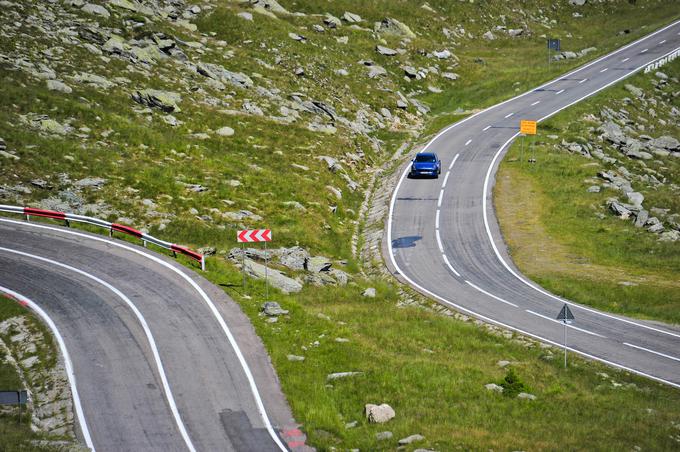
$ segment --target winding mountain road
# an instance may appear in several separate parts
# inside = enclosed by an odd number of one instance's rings
[[[55,333],[74,375],[71,379],[79,433],[87,445],[99,451],[195,451],[271,451],[289,449],[281,436],[284,432],[299,434],[263,345],[239,307],[219,288],[169,258],[131,244],[65,228],[0,218],[0,290],[43,311]],[[304,446],[304,441],[297,441],[293,448]]]
[[[404,168],[391,200],[385,243],[388,265],[400,278],[418,290],[442,303],[485,320],[556,345],[563,344],[563,326],[554,320],[565,302],[570,305],[576,320],[568,329],[569,350],[680,388],[680,328],[613,315],[560,299],[525,278],[513,264],[502,238],[492,205],[492,188],[497,167],[512,140],[519,136],[519,119],[542,120],[631,75],[657,59],[676,51],[680,46],[680,21],[662,29],[533,90],[471,116],[443,130],[424,149],[437,152],[442,160],[442,176],[437,180],[407,179],[408,167]]]

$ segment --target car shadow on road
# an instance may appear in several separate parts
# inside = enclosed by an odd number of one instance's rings
[[[422,239],[422,236],[408,236],[404,237],[398,238],[392,241],[392,248],[408,248],[416,246],[416,242]]]

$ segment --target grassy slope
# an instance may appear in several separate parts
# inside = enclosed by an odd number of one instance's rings
[[[499,220],[515,261],[527,275],[559,295],[603,309],[640,317],[680,323],[680,284],[677,277],[680,272],[680,242],[659,242],[657,236],[608,214],[603,207],[608,198],[622,195],[608,188],[597,194],[587,193],[585,180],[594,178],[598,170],[614,169],[622,165],[632,168],[638,164],[622,155],[615,165],[603,164],[554,149],[554,141],[545,139],[545,135],[554,134],[569,141],[589,136],[585,128],[593,126],[583,117],[590,113],[597,113],[604,107],[629,109],[635,117],[649,118],[646,111],[623,105],[622,100],[631,94],[621,86],[616,86],[583,103],[555,116],[541,125],[542,135],[537,140],[538,163],[536,167],[519,164],[519,143],[512,147],[499,172],[495,196]],[[646,162],[649,168],[661,170],[669,179],[666,185],[654,190],[634,182],[634,187],[645,194],[645,206],[670,208],[672,213],[680,212],[677,194],[670,186],[680,175],[677,159],[667,159]],[[653,74],[639,74],[625,82],[652,92]],[[655,137],[663,135],[680,136],[680,129],[671,122],[665,126],[658,124],[654,131],[645,132]],[[677,61],[661,69],[671,76],[680,77],[680,65]],[[604,220],[594,216],[596,212],[606,213]],[[678,101],[676,97],[671,103],[677,107]]]
[[[263,299],[263,284],[251,282],[248,289],[251,300],[241,296],[239,271],[222,259],[209,259],[207,277],[225,286],[250,316],[268,348],[297,418],[318,448],[394,449],[397,439],[416,432],[427,439],[418,445],[440,450],[493,448],[554,449],[554,438],[564,438],[565,447],[619,449],[638,443],[645,448],[669,449],[675,446],[673,422],[679,422],[678,394],[665,387],[580,360],[566,372],[538,346],[528,347],[485,331],[472,323],[462,322],[415,307],[395,308],[399,295],[390,283],[355,276],[355,284],[342,288],[306,288],[300,295],[275,297],[292,314],[275,324],[265,323],[257,311]],[[232,247],[234,223],[197,221],[186,212],[193,206],[202,214],[214,206],[226,211],[247,208],[264,216],[267,225],[274,228],[277,246],[300,244],[317,253],[351,260],[350,239],[362,195],[346,190],[337,215],[330,215],[327,206],[336,203],[322,187],[339,182],[314,157],[320,153],[341,157],[345,151],[364,150],[368,159],[349,174],[361,181],[367,165],[382,162],[408,135],[414,121],[402,114],[403,128],[375,132],[386,144],[384,153],[374,152],[362,137],[341,133],[331,136],[309,133],[303,125],[283,126],[255,117],[221,115],[200,102],[200,98],[169,82],[177,68],[159,67],[150,83],[155,87],[183,90],[182,127],[170,128],[153,115],[151,121],[131,113],[131,103],[124,89],[105,93],[73,84],[74,95],[59,95],[19,73],[3,71],[0,135],[21,153],[22,161],[11,165],[17,178],[4,176],[3,184],[39,177],[54,181],[54,174],[67,171],[73,179],[101,174],[111,180],[101,191],[88,193],[89,199],[104,199],[125,215],[143,222],[157,235],[197,246]],[[310,29],[320,18],[285,17],[275,21],[255,15],[254,24],[235,17],[240,8],[227,2],[197,22],[200,29],[232,44],[235,56],[223,61],[213,51],[202,58],[251,75],[255,71],[290,92],[305,89],[311,98],[338,99],[350,118],[358,107],[347,100],[353,98],[373,108],[393,107],[395,98],[380,89],[423,92],[430,83],[444,90],[441,95],[425,94],[436,115],[429,119],[428,133],[455,117],[451,110],[481,108],[580,63],[576,61],[553,65],[551,74],[541,68],[545,49],[541,27],[532,23],[533,37],[493,41],[492,48],[482,42],[444,38],[440,28],[460,23],[478,36],[506,14],[509,28],[518,28],[524,14],[500,2],[483,3],[487,24],[480,24],[480,3],[429,2],[440,13],[434,14],[420,8],[421,2],[328,2],[280,2],[292,11],[343,13],[346,9],[360,14],[370,22],[389,16],[401,19],[420,35],[408,48],[409,57],[389,59],[373,52],[376,41],[364,33],[343,28],[318,35]],[[643,20],[651,28],[668,21],[669,1],[640,2],[634,10],[627,4],[588,6],[584,18],[572,18],[572,8],[541,1],[521,2],[527,12],[543,8],[559,21],[559,33],[565,49],[579,50],[597,42],[601,52],[632,38],[617,35],[618,30],[629,27],[636,36],[644,33]],[[25,128],[7,126],[28,111],[47,112],[58,119],[75,118],[74,126],[93,129],[88,140],[44,138]],[[461,58],[461,66],[439,62],[441,72],[449,69],[462,75],[454,84],[433,76],[418,82],[404,81],[398,66],[407,60],[419,67],[437,63],[417,53],[416,49],[434,50],[449,47]],[[501,359],[511,360],[538,400],[532,403],[498,396],[483,389],[486,383],[500,381],[506,373],[495,365]],[[367,425],[361,418],[364,403],[391,403],[398,416],[386,426]],[[156,200],[160,211],[177,215],[162,232],[139,203],[146,197]],[[385,67],[392,74],[385,80],[368,81],[357,61],[368,57]],[[191,139],[189,133],[213,130],[227,124],[237,131],[232,138]],[[364,376],[326,386],[326,374],[349,370],[364,371]],[[276,71],[256,63],[256,57],[274,65],[274,57],[258,45],[277,46],[282,60]],[[211,191],[198,195],[187,193],[174,179],[209,185]],[[101,62],[80,51],[82,70],[100,71]],[[309,210],[302,215],[281,207],[281,201],[300,200]],[[514,86],[520,62],[538,63]],[[359,296],[364,286],[377,286],[379,297],[370,301]],[[377,444],[373,432],[393,430],[396,439]],[[148,85],[143,75],[126,73],[131,87]],[[306,44],[295,43],[286,33],[303,31],[311,40]],[[290,74],[301,62],[311,82],[301,81]],[[106,70],[122,72],[127,64],[113,59]],[[311,167],[308,173],[288,169],[292,161]],[[230,107],[238,110],[244,93],[237,90]],[[305,362],[288,362],[286,354],[305,354]],[[332,71],[345,66],[352,76],[336,77]],[[225,182],[236,177],[244,185],[234,189]],[[198,39],[174,28],[171,32],[187,40]],[[336,36],[349,36],[351,45],[337,44]],[[37,190],[27,200],[34,202],[47,195]],[[399,39],[386,38],[385,45],[399,47]],[[345,429],[345,422],[360,420],[355,429]],[[608,372],[620,387],[596,373]],[[237,204],[225,210],[222,199],[232,200]],[[140,191],[134,197],[126,190],[127,186]],[[74,162],[62,159],[65,153],[75,156]],[[263,168],[258,173],[249,166],[252,162]],[[349,338],[349,343],[334,342],[336,337]],[[191,82],[200,85],[202,79],[195,75]],[[487,64],[473,63],[481,55]],[[37,36],[37,45],[50,46]],[[332,321],[317,316],[320,312],[331,317]],[[607,16],[606,26],[597,26]],[[113,129],[107,138],[101,133]]]

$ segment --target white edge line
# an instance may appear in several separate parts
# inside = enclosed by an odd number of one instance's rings
[[[420,291],[432,297],[461,311],[466,312],[481,319],[554,345],[559,346],[561,345],[548,339],[505,324],[482,315],[439,296],[416,283],[403,272],[396,262],[393,252],[392,239],[392,226],[394,209],[398,191],[409,169],[407,164],[393,192],[390,204],[387,223],[387,241],[389,258],[396,272],[411,285]],[[443,134],[475,117],[511,101],[522,97],[555,82],[564,77],[572,75],[605,59],[617,54],[678,24],[679,20],[612,52],[576,69],[571,72],[515,97],[489,107],[445,128],[432,138],[425,148],[427,148]],[[567,349],[586,357],[663,383],[675,387],[680,388],[679,384],[603,359],[590,354],[567,347]],[[484,206],[485,223],[488,231],[488,223],[486,217],[486,206]],[[625,319],[620,319],[614,316],[609,316],[622,321],[633,323]],[[564,301],[549,293],[548,295],[564,302]],[[486,196],[483,196],[484,204],[486,204]],[[494,167],[495,157],[490,168]],[[648,64],[646,64],[635,70],[637,71]],[[536,290],[542,290],[528,284]],[[578,305],[582,309],[587,310],[589,309]],[[592,310],[599,314],[608,315],[599,312]],[[492,244],[495,250],[495,244],[492,240]],[[511,138],[511,140],[515,138],[519,133]],[[640,325],[646,328],[651,328],[644,325]],[[501,259],[507,268],[507,264]],[[484,192],[486,194],[486,183]],[[576,307],[573,303],[568,303]],[[527,284],[524,280],[517,277]]]
[[[440,209],[438,209],[436,210],[435,227],[437,229],[439,229],[440,211]]]
[[[439,195],[437,205],[438,208],[442,206],[441,205],[443,197],[444,189],[442,188]]]
[[[283,452],[287,450],[283,443],[274,430],[264,408],[262,400],[249,367],[236,341],[223,318],[219,313],[214,303],[197,283],[181,270],[157,257],[132,247],[124,245],[119,242],[70,230],[2,218],[0,218],[0,221],[22,225],[26,225],[38,228],[57,231],[70,234],[92,240],[106,243],[132,252],[145,257],[169,269],[174,272],[186,281],[199,293],[206,303],[223,330],[236,354],[249,382],[250,388],[261,416],[270,435],[274,441]],[[406,166],[406,171],[410,168]]]
[[[445,263],[448,267],[455,275],[459,277],[461,276],[457,270],[452,266],[447,257],[444,253],[442,253],[442,257]]]
[[[436,239],[438,244],[439,249],[442,254],[444,253],[443,245],[441,240],[440,233],[438,229],[435,230],[436,235]]]
[[[680,358],[679,358],[659,352],[649,349],[635,345],[626,342],[622,343],[627,346],[645,351],[654,354],[670,359],[680,362]]]
[[[490,293],[479,287],[467,280],[465,280],[465,282],[476,290],[496,300],[514,307],[516,308],[518,307],[517,305],[513,303],[503,299],[495,295]]]
[[[0,247],[0,251],[3,251],[27,257],[51,264],[68,270],[74,272],[94,281],[110,290],[126,304],[133,312],[143,329],[152,352],[161,380],[166,398],[180,433],[187,447],[190,451],[195,452],[196,450],[190,438],[180,415],[165,372],[155,340],[145,319],[134,303],[116,287],[92,274],[72,266],[40,256],[4,247]]]
[[[65,369],[67,374],[80,429],[88,448],[95,452],[95,448],[89,431],[77,388],[76,379],[69,353],[66,347],[65,342],[54,322],[44,310],[35,302],[23,295],[6,287],[0,286],[0,291],[27,305],[31,309],[37,313],[47,325],[54,335],[57,341],[64,360]]]
[[[579,331],[595,336],[602,338],[606,338],[606,336],[601,335],[575,326],[567,323],[567,327]],[[535,312],[527,309],[526,312],[531,314],[545,319],[554,323],[555,323],[564,324],[557,319],[553,319],[549,317]]]

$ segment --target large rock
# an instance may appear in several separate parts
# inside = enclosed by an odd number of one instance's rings
[[[425,439],[425,437],[419,434],[415,434],[399,440],[398,443],[400,446],[404,446],[415,442],[421,441]]]
[[[614,199],[610,199],[607,204],[610,210],[617,216],[622,219],[628,219],[633,212]]]
[[[376,45],[376,50],[379,54],[388,56],[392,56],[397,55],[397,51],[393,49],[389,48],[380,45]]]
[[[644,95],[644,91],[641,89],[631,84],[626,84],[625,83],[624,88],[632,94],[641,99]]]
[[[306,270],[312,273],[326,272],[330,270],[332,263],[328,258],[321,256],[314,256],[306,259],[305,264],[305,270]]]
[[[358,23],[363,21],[363,19],[357,14],[349,12],[346,11],[341,18],[349,23]]]
[[[395,19],[391,18],[386,18],[381,21],[374,24],[374,31],[380,34],[394,35],[396,36],[410,38],[412,39],[416,37],[415,33],[406,25],[399,21]]]
[[[177,104],[182,100],[181,96],[177,93],[168,91],[164,91],[152,89],[144,89],[142,90],[138,90],[131,96],[135,101],[143,105],[153,108],[157,108],[167,113],[177,112],[181,111]]]
[[[334,16],[329,13],[326,13],[326,14],[323,21],[329,28],[336,28],[341,26],[342,24],[340,19]]]
[[[81,83],[94,86],[95,87],[103,89],[109,89],[115,85],[107,79],[101,76],[94,74],[82,72],[73,77],[73,80],[79,83]]]
[[[58,80],[47,80],[47,88],[52,91],[56,91],[61,92],[67,94],[71,94],[72,90],[69,86],[62,82]]]
[[[268,316],[274,316],[287,315],[290,311],[282,309],[278,303],[273,301],[268,301],[263,303],[261,307],[261,311]]]
[[[365,404],[365,414],[367,419],[369,423],[385,423],[394,418],[396,414],[392,407],[387,404],[376,405],[374,404]]]
[[[285,293],[294,293],[299,292],[303,288],[302,284],[295,280],[286,276],[280,271],[270,268],[266,270],[265,266],[250,259],[245,259],[244,264],[245,272],[252,277],[259,279],[264,279],[267,272],[269,284]]]
[[[92,4],[88,3],[81,8],[81,10],[89,14],[100,16],[105,18],[109,18],[110,14],[108,10],[104,7],[100,5]]]
[[[657,148],[664,149],[671,151],[680,151],[680,141],[674,137],[668,136],[661,136],[661,137],[651,140],[650,145]]]
[[[197,72],[209,78],[233,85],[234,86],[246,88],[252,87],[254,83],[250,77],[242,73],[229,71],[219,65],[207,63],[198,63],[196,67]]]
[[[301,247],[296,246],[291,248],[282,248],[279,258],[279,263],[291,269],[296,270],[305,270],[305,264],[310,257],[308,251]]]

